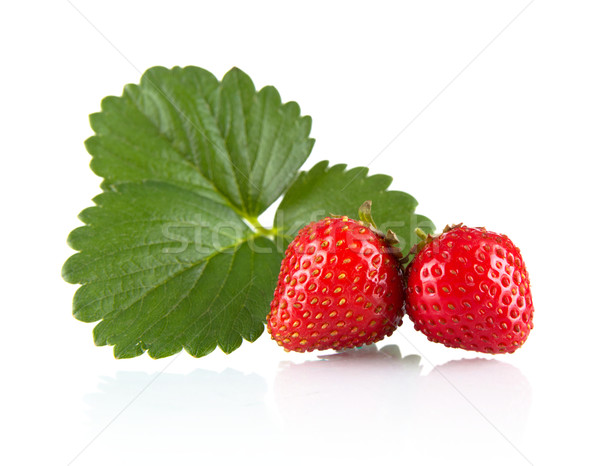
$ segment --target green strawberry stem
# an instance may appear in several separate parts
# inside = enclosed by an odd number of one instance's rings
[[[372,225],[373,229],[377,230],[377,226],[371,214],[372,202],[373,201],[367,200],[360,206],[359,211],[359,219],[363,222]]]
[[[399,243],[399,238],[392,230],[388,229],[386,233],[384,233],[378,229],[371,213],[372,201],[368,200],[359,207],[359,220],[368,226],[372,231],[383,239],[388,244],[388,252],[395,256],[401,265],[400,261],[404,259],[400,248],[393,246]]]
[[[424,232],[421,228],[416,228],[415,231],[415,233],[421,240],[426,241],[428,238],[428,234]]]
[[[410,256],[414,256],[424,248],[435,236],[425,233],[422,229],[417,227],[414,231],[417,236],[421,241],[413,245],[407,255],[400,260],[400,264],[406,270],[410,264],[411,261]]]
[[[416,235],[422,240],[413,246],[410,251],[408,255],[415,255],[421,251],[424,247],[436,238],[442,234],[450,231],[454,229],[462,226],[462,223],[458,223],[460,224],[446,225],[441,234],[430,234],[425,233],[422,229],[418,228],[414,230]],[[403,263],[407,262],[406,259]]]

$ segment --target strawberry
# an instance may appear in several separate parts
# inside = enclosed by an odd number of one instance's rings
[[[369,213],[362,211],[360,216],[366,221],[356,221],[344,216],[324,219],[305,226],[287,248],[281,267],[277,285],[267,318],[267,329],[273,339],[286,350],[302,352],[317,350],[350,348],[372,343],[392,334],[401,323],[404,304],[403,279],[396,252],[390,245],[398,241],[391,232],[384,236],[369,224],[372,220]],[[365,203],[361,209],[370,207],[370,203]]]
[[[419,247],[414,259],[408,268],[407,287],[407,313],[417,329],[424,333],[430,341],[438,342],[450,347],[489,353],[511,353],[523,345],[533,327],[532,321],[533,309],[529,279],[520,251],[507,236],[487,231],[483,228],[471,228],[459,225],[445,230],[439,237],[428,236]]]

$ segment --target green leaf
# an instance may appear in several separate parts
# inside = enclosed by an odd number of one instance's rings
[[[384,175],[367,176],[369,170],[363,166],[347,170],[344,164],[329,166],[327,161],[322,161],[306,172],[302,172],[286,193],[276,212],[275,224],[280,231],[284,232],[288,241],[295,236],[300,228],[310,222],[318,220],[329,215],[346,215],[351,218],[357,218],[359,208],[364,201],[369,200],[373,201],[372,214],[379,229],[385,232],[389,228],[398,235],[403,254],[407,254],[412,245],[419,241],[413,230],[418,227],[427,232],[433,233],[435,227],[429,219],[414,213],[418,202],[407,193],[387,190],[392,181],[391,177]]]
[[[65,281],[84,284],[77,290],[74,300],[74,316],[88,323],[103,319],[94,329],[95,342],[99,345],[114,345],[115,356],[120,358],[137,356],[147,350],[151,357],[164,357],[185,349],[195,357],[209,353],[217,346],[229,353],[241,345],[242,338],[253,341],[261,335],[281,257],[270,240],[257,235],[228,207],[198,193],[162,182],[123,183],[113,192],[105,192],[94,199],[96,206],[83,211],[79,217],[88,225],[74,230],[69,237],[69,244],[80,253],[71,256],[62,269]]]
[[[195,67],[169,69],[154,67],[145,72],[139,85],[127,85],[122,97],[106,97],[102,103],[102,112],[91,115],[90,121],[96,135],[86,141],[86,146],[93,159],[91,165],[94,172],[105,179],[104,187],[117,183],[147,180],[165,181],[199,191],[212,198],[217,193],[242,215],[255,218],[279,197],[294,179],[298,170],[310,153],[315,140],[309,138],[311,117],[301,117],[299,106],[293,102],[282,104],[279,93],[270,85],[257,92],[250,78],[238,68],[231,69],[220,82],[208,71]]]

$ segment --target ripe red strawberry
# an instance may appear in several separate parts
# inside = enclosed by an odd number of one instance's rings
[[[369,223],[342,218],[326,218],[303,228],[287,249],[282,264],[278,282],[267,318],[267,329],[273,339],[286,350],[302,352],[317,350],[350,348],[372,343],[392,334],[401,323],[404,302],[402,273],[388,241],[370,227]]]
[[[416,255],[408,270],[407,297],[407,312],[416,329],[422,331],[430,341],[438,342],[450,347],[489,353],[512,353],[524,343],[533,327],[532,321],[533,309],[529,279],[520,251],[507,236],[487,231],[482,228],[471,228],[460,226],[448,228],[438,237],[427,237],[425,245]]]

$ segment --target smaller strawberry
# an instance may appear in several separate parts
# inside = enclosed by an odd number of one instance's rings
[[[520,251],[507,236],[494,233],[481,228],[470,228],[460,225],[445,230],[439,237],[426,236],[408,269],[407,288],[407,313],[417,329],[424,333],[430,341],[438,342],[450,347],[489,353],[511,353],[523,345],[533,327],[532,319],[533,311],[529,278]]]
[[[394,249],[389,245],[398,241],[390,231],[385,237],[371,226],[370,201],[361,206],[361,218],[366,221],[357,221],[344,217],[327,218],[305,226],[287,248],[282,264],[277,286],[267,319],[267,329],[273,339],[286,350],[302,352],[317,350],[350,348],[370,344],[390,335],[400,325],[404,307],[403,276]]]

